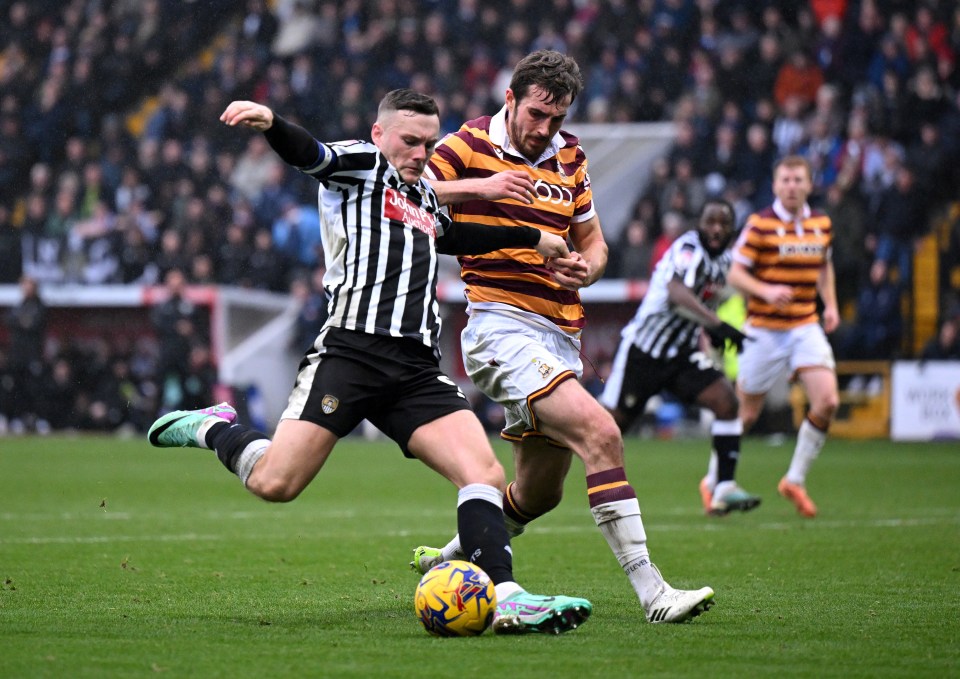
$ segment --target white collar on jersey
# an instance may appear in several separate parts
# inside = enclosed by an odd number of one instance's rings
[[[787,210],[779,198],[777,198],[773,204],[773,209],[780,220],[789,223],[795,223],[800,220],[807,219],[811,216],[811,210],[808,204],[804,202],[799,215],[795,215]]]
[[[781,221],[789,224],[793,224],[795,233],[799,237],[803,237],[804,231],[803,220],[808,219],[811,215],[811,210],[808,204],[804,203],[798,215],[794,215],[786,209],[778,197],[772,206],[775,213]],[[784,235],[785,227],[778,227],[777,231],[781,237]],[[819,228],[817,232],[819,235]]]
[[[507,108],[505,104],[499,112],[491,118],[489,134],[490,139],[505,152],[517,157],[534,166],[557,155],[564,142],[559,131],[553,138],[550,144],[536,161],[532,163],[523,155],[513,149],[507,130]]]

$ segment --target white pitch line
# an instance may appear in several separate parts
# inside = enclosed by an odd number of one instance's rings
[[[208,541],[223,540],[222,536],[213,535],[182,534],[178,535],[143,535],[131,536],[127,535],[111,536],[39,537],[11,538],[0,539],[0,544],[34,544],[38,545],[51,544],[94,544],[120,542],[179,542]]]
[[[881,529],[960,524],[960,514],[951,516],[910,518],[889,518],[864,521],[848,520],[799,519],[788,522],[772,522],[749,526],[751,530],[781,531],[798,529],[809,530],[864,528]],[[9,538],[0,538],[0,545],[29,544],[37,545],[52,544],[93,544],[117,542],[181,542],[218,541],[225,538],[221,535],[188,534],[148,535],[87,536],[64,536]],[[654,523],[647,527],[648,533],[665,532],[689,532],[693,531],[712,532],[735,526],[724,522],[733,522],[736,518],[706,520],[701,525]],[[567,534],[590,533],[598,530],[591,523],[581,525],[530,527],[529,534]],[[381,535],[385,537],[411,537],[414,532],[408,529],[382,531]],[[328,530],[311,533],[311,538],[336,537],[337,532]],[[247,518],[245,512],[239,512],[231,518],[242,520]],[[296,537],[303,537],[302,529],[295,528]],[[254,535],[246,534],[243,539],[257,539]],[[278,537],[276,532],[262,538]]]

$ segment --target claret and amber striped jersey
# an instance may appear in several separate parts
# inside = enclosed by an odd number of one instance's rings
[[[430,179],[447,180],[487,177],[506,170],[519,170],[528,173],[535,183],[537,195],[532,206],[510,198],[496,201],[474,200],[448,206],[453,220],[495,225],[528,225],[566,237],[572,224],[588,220],[595,215],[585,153],[574,135],[560,131],[536,163],[532,163],[511,148],[506,125],[506,107],[498,113],[466,122],[459,130],[442,140],[428,164],[426,175]],[[526,315],[533,314],[538,322],[546,321],[573,335],[578,335],[585,322],[579,293],[561,288],[542,264],[542,258],[530,249],[504,249],[484,255],[460,258],[461,272],[471,310],[504,309]]]
[[[778,199],[773,205],[749,217],[734,247],[734,260],[748,268],[755,277],[767,283],[792,285],[794,289],[793,301],[784,308],[776,308],[758,297],[750,296],[747,301],[748,320],[753,326],[779,330],[783,330],[818,321],[817,306],[817,284],[821,271],[829,260],[832,237],[832,224],[828,216],[805,205],[801,216],[795,220]]]

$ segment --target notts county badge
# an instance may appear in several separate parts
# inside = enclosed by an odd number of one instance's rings
[[[337,408],[339,404],[339,399],[331,395],[325,395],[322,400],[321,405],[323,413],[328,415],[333,413]]]

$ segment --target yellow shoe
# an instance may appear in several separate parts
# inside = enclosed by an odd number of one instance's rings
[[[790,482],[785,477],[780,480],[778,487],[778,492],[785,498],[793,503],[800,514],[805,517],[810,518],[814,518],[817,513],[817,509],[815,505],[808,495],[804,487]]]

